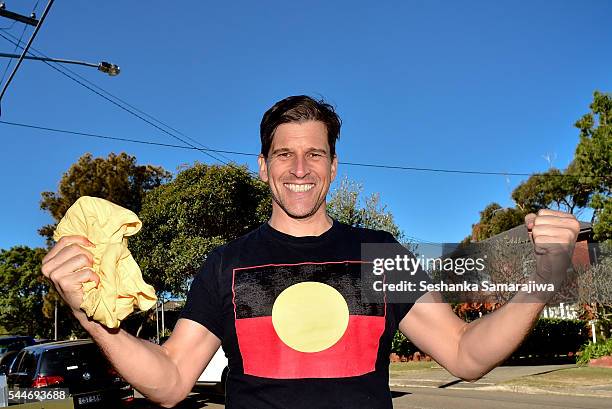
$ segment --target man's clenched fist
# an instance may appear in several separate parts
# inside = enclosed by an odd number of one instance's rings
[[[59,294],[75,313],[80,311],[80,306],[83,301],[83,294],[82,283],[92,281],[99,283],[99,276],[92,270],[93,262],[93,254],[84,247],[95,247],[88,239],[82,236],[67,236],[60,239],[44,258],[42,264],[42,271],[43,275],[51,280]]]
[[[575,216],[564,212],[544,209],[535,214],[531,213],[525,217],[525,222],[533,242],[534,246],[536,262],[536,274],[534,278],[537,282],[552,283],[555,287],[556,293],[567,276],[567,272],[571,265],[572,257],[577,237],[581,227]]]

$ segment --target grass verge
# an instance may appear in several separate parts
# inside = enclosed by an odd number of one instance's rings
[[[565,389],[571,387],[589,387],[607,385],[612,385],[612,369],[608,368],[586,367],[564,369],[544,374],[521,377],[504,382],[500,385],[519,386],[523,386],[537,388],[542,388]]]
[[[404,373],[405,372],[420,370],[438,369],[441,367],[434,361],[420,361],[414,362],[399,362],[390,364],[390,371],[391,375]]]

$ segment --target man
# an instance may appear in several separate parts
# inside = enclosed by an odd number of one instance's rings
[[[342,225],[326,215],[325,197],[337,171],[335,147],[341,123],[331,106],[304,96],[293,96],[280,101],[264,114],[261,125],[262,150],[258,160],[260,178],[269,184],[273,200],[272,216],[268,222],[252,232],[211,252],[192,285],[185,308],[169,340],[162,347],[134,337],[122,330],[110,330],[88,319],[79,308],[82,298],[81,282],[99,280],[90,269],[92,258],[86,247],[91,244],[83,236],[61,239],[43,260],[43,274],[50,278],[79,321],[104,351],[120,374],[145,396],[165,407],[172,407],[185,398],[221,343],[229,360],[226,396],[228,408],[392,408],[388,382],[389,353],[392,337],[398,327],[416,345],[457,377],[468,380],[478,379],[507,358],[530,331],[544,304],[520,292],[513,302],[482,318],[468,324],[459,319],[437,293],[424,293],[415,304],[361,302],[361,243],[395,243],[390,234]],[[538,215],[529,215],[526,221],[532,233],[539,265],[538,272],[544,279],[567,268],[562,262],[552,266],[543,246],[548,243],[560,244],[570,252],[578,232],[578,223],[573,216],[543,209]]]

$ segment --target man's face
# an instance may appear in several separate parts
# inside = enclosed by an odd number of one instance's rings
[[[260,178],[269,184],[274,201],[273,209],[277,211],[281,209],[290,217],[300,219],[307,218],[315,214],[325,202],[326,195],[332,182],[336,176],[337,158],[331,159],[326,127],[321,121],[306,121],[299,123],[291,123],[281,124],[276,128],[267,161],[262,155],[258,158]]]

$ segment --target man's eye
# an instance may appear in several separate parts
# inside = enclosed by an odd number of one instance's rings
[[[282,152],[284,153],[280,153],[276,156],[283,158],[287,158],[291,156],[291,153],[289,152]]]

